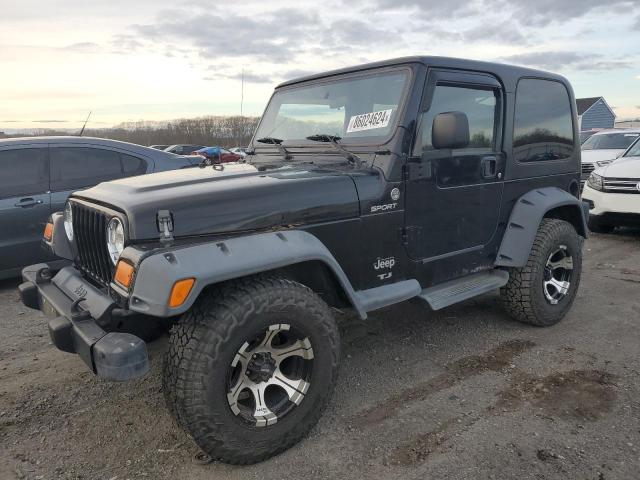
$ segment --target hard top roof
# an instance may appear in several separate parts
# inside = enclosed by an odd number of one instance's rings
[[[431,67],[461,69],[495,74],[505,81],[509,79],[516,83],[518,78],[525,76],[546,78],[560,81],[569,84],[565,78],[559,75],[539,70],[506,64],[463,59],[450,57],[430,56],[408,56],[353,66],[306,76],[283,82],[275,88],[279,88],[303,82],[320,79],[336,75],[361,71],[370,69],[397,66],[411,64],[421,64]]]

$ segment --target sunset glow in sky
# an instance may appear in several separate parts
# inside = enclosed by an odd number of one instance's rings
[[[123,121],[171,119],[190,116],[240,114],[240,74],[245,70],[244,115],[260,115],[274,86],[282,80],[309,73],[398,56],[421,54],[452,56],[520,64],[565,74],[573,84],[577,97],[604,96],[620,118],[640,118],[640,0],[447,0],[394,0],[298,2],[240,0],[236,2],[145,0],[22,0],[18,2],[1,1],[0,25],[0,130],[27,128],[69,128],[81,125],[89,110],[93,111],[91,127],[109,126]]]

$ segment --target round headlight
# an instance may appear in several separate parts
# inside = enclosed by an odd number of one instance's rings
[[[124,248],[125,239],[124,228],[121,220],[114,216],[109,222],[107,228],[107,248],[111,259],[114,265],[116,264]]]
[[[67,202],[64,209],[63,216],[64,230],[65,228],[66,235],[69,241],[73,241],[73,216],[71,204]]]

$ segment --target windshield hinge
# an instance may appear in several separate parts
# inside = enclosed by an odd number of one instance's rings
[[[173,221],[173,217],[172,213],[168,210],[159,210],[157,213],[157,227],[160,234],[160,243],[167,243],[172,242],[174,238],[173,235],[174,226]]]

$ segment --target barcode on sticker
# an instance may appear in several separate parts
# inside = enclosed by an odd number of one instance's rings
[[[349,133],[386,127],[389,123],[393,109],[384,110],[352,116],[348,124],[347,133]]]

